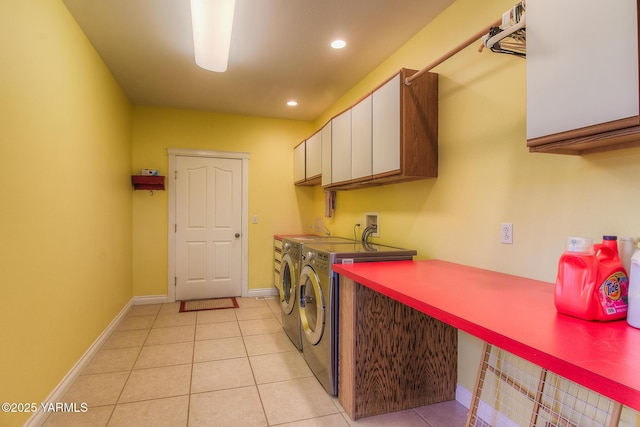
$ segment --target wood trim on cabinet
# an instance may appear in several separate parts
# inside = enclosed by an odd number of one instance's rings
[[[527,141],[530,152],[539,152],[561,154],[580,155],[625,148],[640,146],[640,116],[636,116],[619,120],[538,138]]]
[[[438,74],[426,73],[414,81],[408,86],[404,84],[405,78],[413,75],[417,71],[403,69],[401,75],[402,86],[401,93],[401,156],[402,174],[408,177],[412,176],[421,177],[437,177],[438,169]]]
[[[311,186],[320,185],[321,183],[321,174],[313,177],[307,178],[306,180],[299,182],[295,183],[296,185],[301,186]]]
[[[627,118],[568,131],[531,139],[526,142],[530,152],[542,152],[560,154],[569,154],[578,155],[636,146],[640,146],[640,116],[633,116]]]

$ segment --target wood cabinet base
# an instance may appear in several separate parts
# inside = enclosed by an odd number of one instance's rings
[[[348,415],[354,419],[407,409],[454,399],[457,379],[457,329],[359,284],[341,275],[340,281],[338,387],[338,399]]]
[[[580,129],[528,140],[527,144],[530,152],[579,155],[640,146],[640,117],[635,116],[630,118],[592,126]]]

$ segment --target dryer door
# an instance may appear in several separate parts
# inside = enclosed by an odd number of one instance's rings
[[[280,297],[282,312],[287,315],[291,314],[295,306],[296,296],[296,285],[295,278],[297,278],[294,264],[290,254],[287,253],[283,255],[281,263],[280,280],[280,286],[281,292]]]
[[[300,312],[301,327],[307,340],[313,345],[319,344],[323,334],[325,322],[325,296],[322,291],[319,277],[311,266],[305,265],[301,271],[300,280],[300,304],[299,308]]]

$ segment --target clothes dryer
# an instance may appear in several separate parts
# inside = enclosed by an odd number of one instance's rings
[[[299,290],[300,295],[299,302],[300,320],[302,331],[302,351],[307,364],[328,393],[337,396],[338,356],[338,307],[339,275],[333,271],[332,264],[339,263],[372,262],[379,261],[411,260],[417,251],[360,242],[354,242],[347,244],[335,244],[316,242],[302,245],[301,253],[301,268]]]
[[[298,309],[298,281],[300,277],[300,272],[301,248],[303,243],[322,242],[328,242],[336,244],[350,243],[354,241],[352,240],[340,237],[328,236],[287,236],[282,238],[282,256],[278,290],[280,294],[280,302],[283,328],[287,335],[300,351],[302,350],[302,343],[299,310]]]

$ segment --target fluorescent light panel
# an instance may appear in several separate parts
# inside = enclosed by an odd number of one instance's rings
[[[191,0],[191,10],[196,64],[202,68],[216,72],[223,72],[227,70],[233,20],[235,5],[235,0]]]

